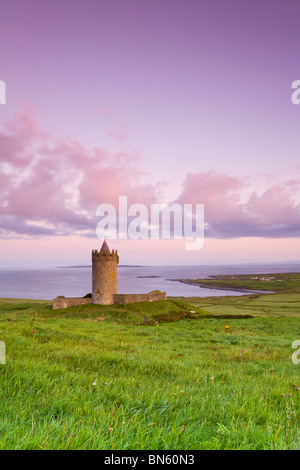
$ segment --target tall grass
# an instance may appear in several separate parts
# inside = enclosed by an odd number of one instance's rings
[[[154,316],[160,304],[124,308],[87,306],[76,310],[52,311],[48,302],[6,302],[0,303],[0,339],[6,342],[7,363],[0,366],[0,449],[263,449],[299,449],[299,367],[291,362],[291,343],[300,337],[299,321],[294,318],[258,318],[230,320],[200,317],[202,310],[198,308],[198,319],[186,319],[176,322],[151,325],[138,325],[141,321],[135,311]],[[183,303],[175,306],[166,302],[161,313],[165,314],[178,309],[194,308]]]

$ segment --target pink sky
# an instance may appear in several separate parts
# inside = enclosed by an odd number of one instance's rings
[[[154,203],[204,204],[206,228],[204,249],[196,252],[186,252],[183,241],[111,241],[111,245],[120,250],[122,264],[192,264],[299,260],[300,210],[299,185],[300,107],[291,103],[291,83],[299,77],[300,35],[299,28],[300,6],[298,1],[275,2],[271,0],[166,0],[162,1],[114,0],[51,0],[1,1],[0,36],[0,79],[6,82],[8,103],[0,106],[0,250],[2,266],[86,264],[90,262],[90,251],[102,244],[96,235],[96,207],[103,203],[117,204],[120,195],[127,195],[129,203],[142,203],[149,207]]]

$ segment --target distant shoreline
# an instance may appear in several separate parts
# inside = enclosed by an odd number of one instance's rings
[[[170,281],[174,281],[196,286],[200,288],[203,288],[217,290],[222,290],[235,292],[256,293],[262,293],[260,294],[269,293],[274,293],[274,291],[256,290],[247,289],[243,288],[235,287],[225,287],[207,286],[209,285],[199,283],[189,279],[167,279]]]

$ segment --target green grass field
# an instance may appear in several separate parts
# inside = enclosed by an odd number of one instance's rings
[[[230,289],[241,289],[260,290],[264,290],[280,292],[299,293],[300,287],[300,277],[299,273],[281,273],[277,274],[239,275],[229,276],[231,275],[217,276],[213,279],[185,280],[195,285],[199,284],[205,287],[210,287]]]
[[[145,449],[149,450],[174,449],[299,449],[300,392],[299,365],[292,363],[292,343],[300,338],[300,293],[294,287],[292,293],[283,290],[276,294],[182,299],[108,307],[92,305],[53,311],[49,301],[0,299],[0,339],[6,343],[6,364],[0,365],[0,417],[0,449]]]

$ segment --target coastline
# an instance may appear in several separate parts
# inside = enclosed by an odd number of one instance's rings
[[[255,294],[270,294],[275,293],[274,291],[260,290],[254,290],[242,288],[234,287],[222,287],[210,286],[188,279],[166,279],[170,281],[180,282],[182,283],[196,286],[200,288],[203,288],[215,290],[220,290],[236,292],[242,292],[250,294],[252,293]]]

